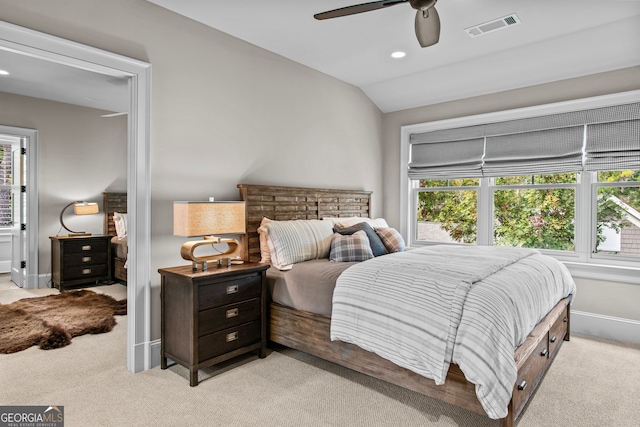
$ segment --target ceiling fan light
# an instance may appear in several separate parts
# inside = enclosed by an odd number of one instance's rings
[[[415,27],[416,36],[421,47],[427,47],[438,43],[440,32],[440,21],[438,13],[434,6],[433,7],[424,11],[419,10],[416,12]]]

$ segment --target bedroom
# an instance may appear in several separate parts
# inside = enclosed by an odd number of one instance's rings
[[[149,270],[154,273],[158,268],[183,263],[177,251],[182,240],[171,234],[171,201],[179,199],[200,199],[211,194],[220,199],[238,199],[236,185],[242,182],[290,185],[293,179],[299,185],[333,188],[356,187],[373,191],[373,215],[387,217],[392,224],[399,221],[397,193],[399,186],[399,126],[405,124],[639,89],[640,79],[638,66],[546,84],[406,111],[384,114],[357,88],[143,1],[91,2],[70,2],[61,7],[42,1],[20,2],[2,1],[1,20],[153,63],[152,129],[151,156],[152,250]],[[577,284],[584,298],[577,301],[574,310],[636,320],[629,311],[620,312],[618,308],[638,299],[638,287],[632,284],[583,280]],[[153,273],[151,283],[151,309],[148,331],[141,333],[139,344],[153,347],[159,338],[159,277]],[[372,174],[371,170],[382,170],[385,174]]]

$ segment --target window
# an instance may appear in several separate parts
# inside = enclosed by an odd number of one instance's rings
[[[495,178],[492,188],[493,224],[493,245],[522,247],[566,251],[575,251],[575,235],[574,222],[576,206],[576,190],[577,174],[573,173],[559,174],[506,177]]]
[[[601,171],[597,173],[597,180],[594,185],[595,189],[596,222],[594,231],[595,237],[595,254],[618,255],[622,257],[640,257],[640,170],[619,170],[617,171]]]
[[[12,204],[11,200],[12,170],[12,146],[9,144],[0,144],[0,227],[12,227]]]
[[[479,179],[459,179],[457,180],[423,180],[419,182],[420,189],[417,193],[417,223],[415,240],[426,241],[454,243],[464,243],[475,244],[477,240],[478,193]]]
[[[416,246],[440,243],[494,245],[537,248],[564,261],[637,267],[640,259],[640,101],[640,91],[630,93],[533,108],[402,127],[402,156],[406,177],[402,193],[403,219],[400,228],[407,233],[409,245]]]

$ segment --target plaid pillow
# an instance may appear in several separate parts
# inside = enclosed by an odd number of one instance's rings
[[[351,235],[342,235],[338,233],[335,233],[331,243],[330,260],[338,262],[348,262],[363,261],[374,257],[368,238],[365,232],[361,230],[356,232]]]
[[[400,233],[396,230],[392,228],[375,228],[375,233],[379,236],[389,253],[402,252],[405,248],[405,243]]]
[[[365,232],[369,240],[370,246],[372,250],[374,257],[387,254],[388,252],[385,246],[378,235],[377,235],[372,226],[365,222],[361,222],[353,225],[349,227],[344,227],[334,226],[333,231],[342,235],[351,235],[356,232],[361,230]]]

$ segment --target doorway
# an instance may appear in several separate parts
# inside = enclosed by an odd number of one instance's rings
[[[37,245],[30,245],[29,242],[37,242],[38,229],[36,148],[37,144],[37,132],[33,130],[0,125],[0,142],[4,160],[4,174],[0,179],[0,245],[0,272],[10,272],[11,279],[18,287],[31,289],[38,288],[38,254]],[[27,156],[30,151],[33,155]],[[34,209],[28,208],[35,205]]]
[[[128,279],[127,366],[130,371],[136,372],[152,368],[152,352],[150,337],[150,182],[149,154],[150,100],[151,65],[147,63],[0,21],[0,50],[9,51],[42,61],[50,62],[74,69],[82,69],[101,75],[128,79],[129,98],[127,151],[128,155],[127,170],[127,183],[129,226]],[[37,238],[32,241],[29,232],[26,239],[28,251],[37,250]]]

